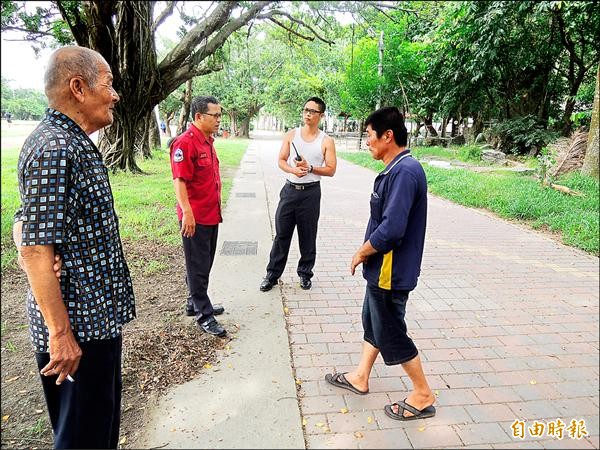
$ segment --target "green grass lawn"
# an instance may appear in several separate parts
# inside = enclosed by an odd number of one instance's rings
[[[425,157],[446,160],[455,160],[472,163],[481,163],[480,159],[481,151],[480,147],[477,145],[465,145],[461,146],[440,147],[438,146],[426,147],[414,147],[411,151],[414,156],[419,159],[423,159]]]
[[[117,173],[110,173],[110,179],[120,226],[122,239],[133,240],[141,239],[162,241],[176,245],[180,244],[176,213],[176,202],[167,149],[155,150],[153,159],[138,162],[145,174]],[[2,270],[14,262],[16,253],[11,239],[12,219],[14,212],[19,205],[16,168],[19,149],[2,149],[1,160],[1,208]],[[244,139],[216,139],[215,145],[219,157],[223,183],[222,198],[223,207],[226,205],[232,185],[235,170],[239,165],[248,145],[249,141]]]
[[[427,175],[429,191],[434,194],[465,206],[488,209],[504,218],[523,221],[535,229],[545,229],[560,234],[563,243],[597,255],[599,251],[599,184],[597,180],[573,172],[560,178],[555,182],[583,193],[582,197],[569,196],[550,188],[543,188],[539,182],[530,177],[508,172],[475,173],[466,169],[455,169],[451,170],[429,166],[424,162],[424,168]],[[362,166],[378,171],[383,170],[384,164],[372,159],[368,151],[358,153],[339,153],[340,157]],[[429,148],[417,148],[412,151],[416,156],[429,154]]]

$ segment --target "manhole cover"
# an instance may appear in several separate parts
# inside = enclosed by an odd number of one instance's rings
[[[223,246],[221,251],[221,255],[229,256],[236,255],[256,255],[257,251],[258,241],[224,241]]]
[[[236,193],[236,197],[254,198],[256,197],[256,194],[254,193],[246,192],[242,192],[240,193]]]

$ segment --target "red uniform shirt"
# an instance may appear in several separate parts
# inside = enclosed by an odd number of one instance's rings
[[[219,169],[219,161],[213,143],[215,138],[205,136],[194,124],[190,124],[188,130],[176,138],[171,145],[171,164],[173,179],[180,178],[185,181],[189,202],[193,212],[196,223],[203,225],[215,225],[222,222],[221,207],[221,183]],[[177,203],[177,211],[179,222],[183,216],[181,206]]]

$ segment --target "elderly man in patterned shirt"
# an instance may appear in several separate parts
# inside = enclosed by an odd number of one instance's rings
[[[45,117],[26,140],[19,157],[18,171],[21,206],[15,215],[13,234],[19,253],[20,266],[25,270],[30,286],[27,303],[31,336],[54,434],[54,448],[117,448],[120,423],[122,326],[135,317],[134,296],[129,271],[124,258],[107,170],[97,149],[88,135],[113,123],[113,109],[119,98],[112,86],[113,77],[109,66],[101,55],[90,49],[72,46],[59,49],[52,54],[45,75],[45,91],[50,104]],[[62,258],[60,277],[55,272],[55,258]]]

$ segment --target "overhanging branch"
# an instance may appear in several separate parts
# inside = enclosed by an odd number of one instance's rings
[[[282,16],[287,17],[290,21],[298,24],[310,30],[313,35],[318,39],[325,43],[330,45],[334,44],[334,41],[331,41],[323,37],[312,27],[300,19],[294,17],[290,14],[284,11],[278,10],[272,10],[264,14],[260,14],[256,17],[259,19],[268,19],[272,21],[278,25],[298,36],[303,38],[307,40],[312,40],[314,38],[306,37],[283,25],[273,17],[276,16]]]
[[[268,19],[280,27],[293,34],[305,40],[312,41],[314,40],[314,37],[308,36],[303,35],[289,27],[284,24],[276,19],[272,17]]]
[[[156,32],[157,28],[170,16],[171,16],[173,12],[176,5],[176,1],[171,1],[167,2],[166,8],[163,10],[154,23],[152,27],[152,33]]]

